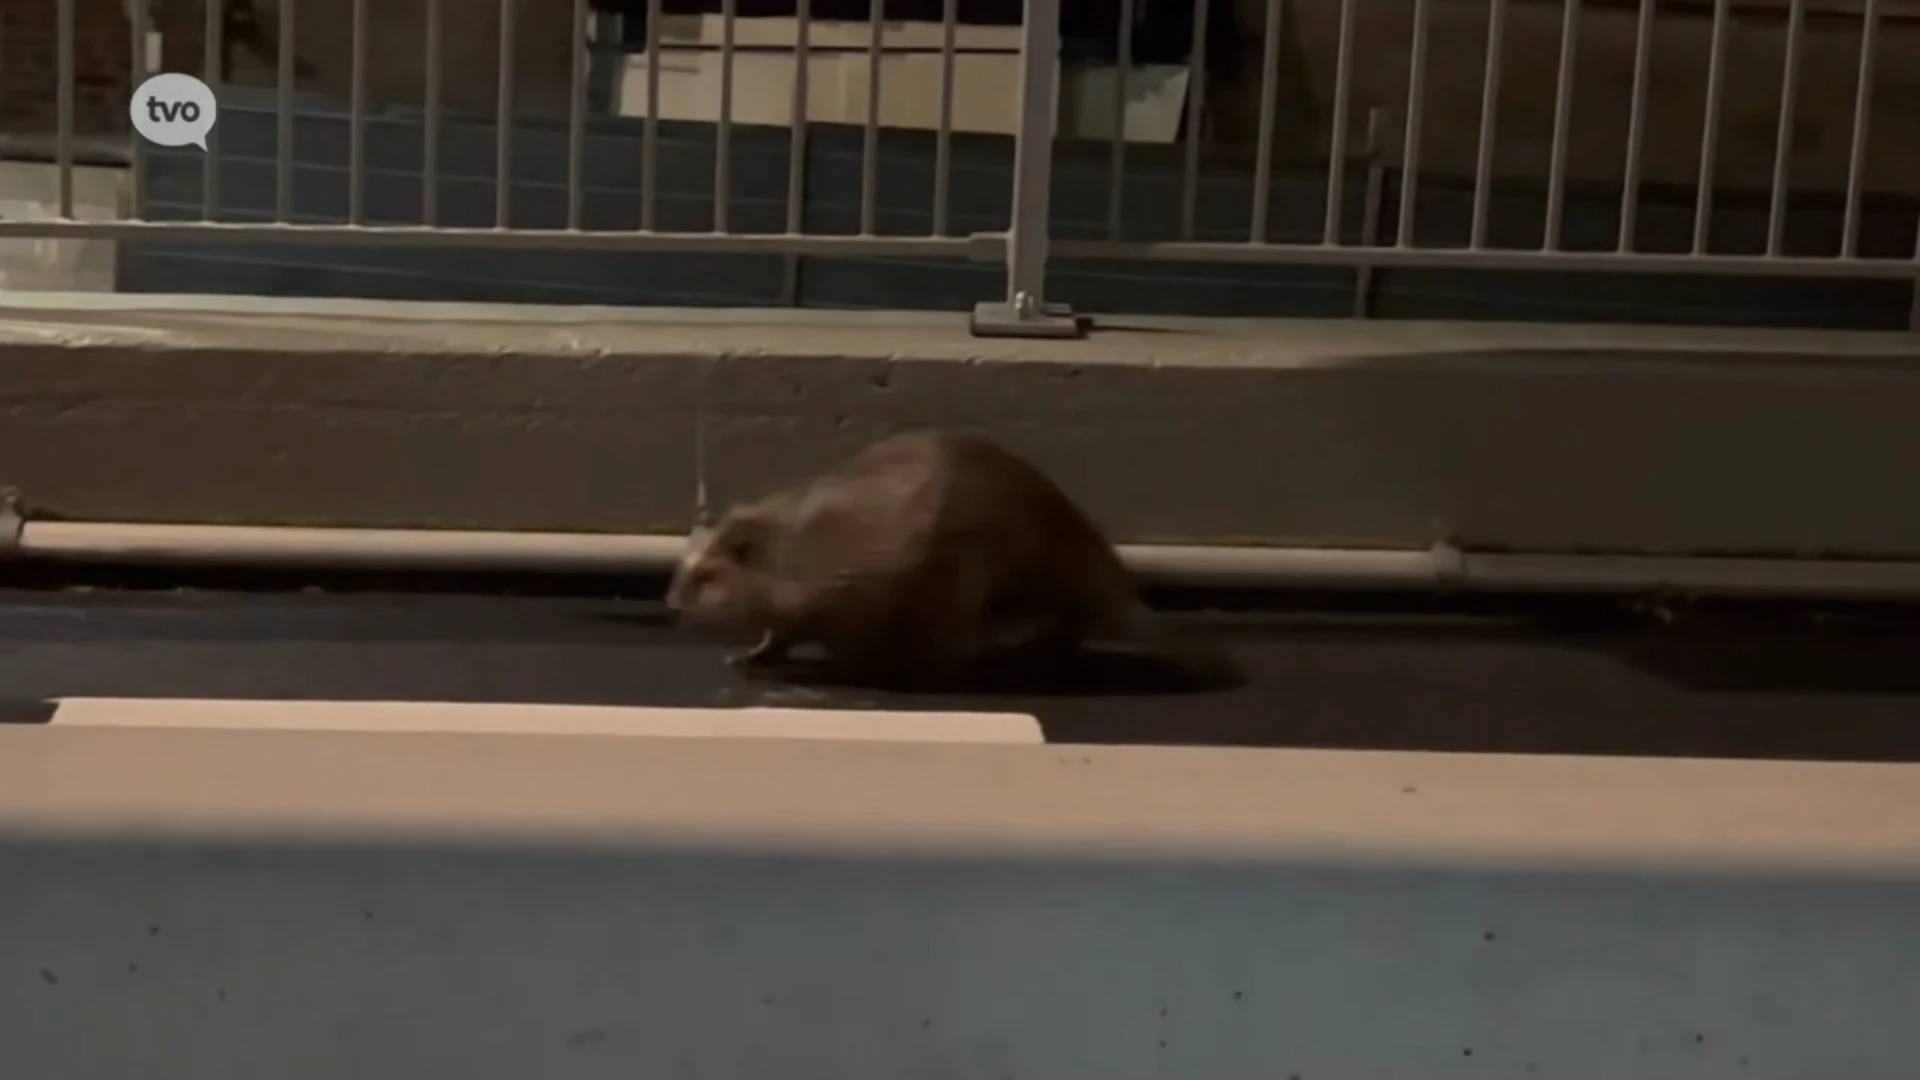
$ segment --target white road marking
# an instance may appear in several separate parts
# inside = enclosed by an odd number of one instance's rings
[[[494,703],[226,700],[202,699],[57,698],[52,725],[100,727],[256,729],[376,732],[587,735],[1015,744],[1044,744],[1044,736],[1036,716],[1020,713],[744,708],[673,708]]]

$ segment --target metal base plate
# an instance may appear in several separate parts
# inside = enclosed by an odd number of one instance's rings
[[[1091,322],[1090,318],[1074,315],[1069,305],[1049,303],[1041,305],[1039,312],[1023,317],[1015,305],[1003,301],[977,304],[970,318],[970,332],[977,337],[1016,338],[1078,339],[1085,337]]]

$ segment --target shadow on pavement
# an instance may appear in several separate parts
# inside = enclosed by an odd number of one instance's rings
[[[1355,615],[1306,612],[1180,616],[1180,622],[1226,639],[1249,680],[1230,691],[1196,692],[1159,664],[1126,654],[1096,653],[1052,684],[1003,685],[965,694],[904,694],[824,687],[801,694],[812,707],[1031,712],[1055,742],[1901,761],[1920,762],[1920,621],[1877,614],[1822,622],[1796,612],[1665,625],[1585,611],[1542,618]],[[654,603],[548,598],[36,592],[0,594],[0,703],[77,696],[528,702],[686,707],[791,706],[796,690],[734,670],[725,661],[728,646],[670,626]]]

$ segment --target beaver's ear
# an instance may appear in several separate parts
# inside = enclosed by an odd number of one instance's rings
[[[716,527],[713,540],[719,554],[737,563],[751,564],[762,560],[775,534],[775,518],[769,507],[762,504],[749,504],[729,512]]]
[[[755,504],[737,504],[716,515],[707,509],[697,510],[688,534],[687,549],[689,553],[697,553],[708,549],[735,530],[738,522],[755,514],[756,508]]]

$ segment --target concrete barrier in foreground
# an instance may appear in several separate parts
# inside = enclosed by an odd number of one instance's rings
[[[1470,551],[1920,558],[1920,502],[1910,497],[1920,435],[1920,339],[1913,335],[1479,324],[1110,320],[1084,342],[979,341],[963,334],[957,316],[815,311],[678,311],[177,297],[23,294],[0,298],[0,485],[20,487],[30,508],[78,520],[683,534],[691,516],[700,436],[715,498],[726,502],[793,479],[898,426],[934,423],[982,426],[1038,459],[1127,543],[1424,549],[1440,534]]]
[[[10,1076],[254,1080],[704,1077],[1148,1079],[1417,1077],[1681,1080],[1811,1077],[1910,1080],[1920,1044],[1910,1017],[1920,989],[1920,771],[1910,766],[679,739],[124,729],[0,727],[0,1037]]]

